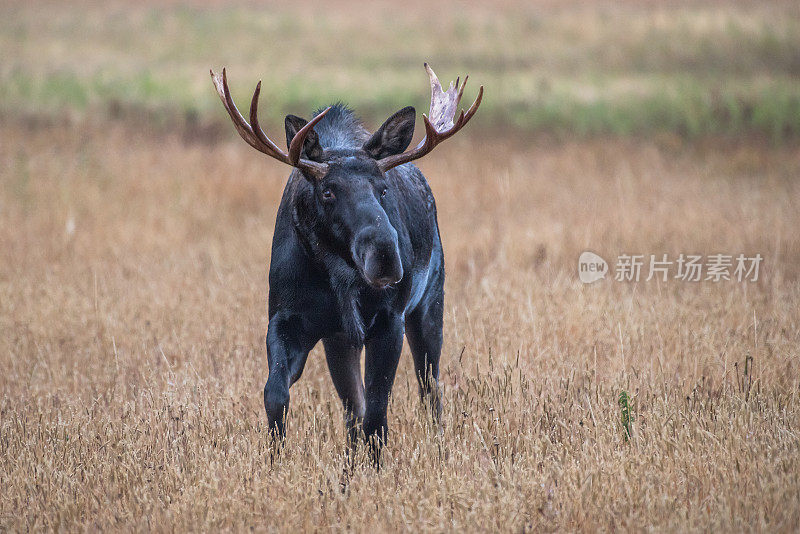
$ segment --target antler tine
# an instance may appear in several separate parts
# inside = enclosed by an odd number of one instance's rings
[[[462,84],[459,90],[457,99],[457,103],[460,103],[463,93],[468,81],[470,75],[466,75]],[[458,80],[457,78],[456,87],[457,89],[458,87]]]
[[[216,90],[237,131],[240,135],[249,145],[258,150],[263,152],[252,130],[238,110],[230,94],[227,83],[226,71],[223,67],[222,75],[215,75],[212,69],[210,73]]]
[[[327,114],[331,107],[328,107],[311,120],[296,133],[290,144],[288,158],[289,165],[297,166],[299,161],[306,161],[304,160],[300,160],[300,155],[307,135],[320,120]],[[312,164],[316,162],[308,162]]]
[[[464,124],[469,121],[472,117],[477,111],[482,101],[484,90],[484,86],[480,85],[478,95],[473,103],[467,111],[464,117]],[[466,85],[466,79],[465,82]]]
[[[238,133],[253,148],[278,160],[298,168],[317,178],[324,176],[328,168],[327,164],[300,158],[301,151],[306,137],[313,127],[327,113],[327,109],[312,120],[297,133],[290,144],[290,153],[288,154],[281,150],[264,132],[261,128],[257,116],[261,84],[260,80],[254,92],[250,108],[250,125],[243,117],[233,101],[227,82],[226,68],[223,68],[221,75],[217,75],[210,71],[215,88]]]
[[[443,91],[438,77],[426,62],[425,68],[429,75],[431,87],[431,106],[429,115],[422,114],[426,132],[426,136],[415,148],[407,152],[387,157],[379,160],[378,165],[384,172],[392,168],[420,158],[434,149],[438,144],[452,136],[465,126],[474,115],[482,102],[483,92],[483,86],[480,86],[478,94],[474,102],[466,112],[462,109],[456,118],[456,111],[469,77],[465,77],[463,83],[459,86],[458,79],[455,86],[451,83],[447,91]]]
[[[285,163],[291,164],[289,158],[264,132],[261,128],[257,117],[258,109],[258,104],[261,86],[261,81],[259,81],[254,92],[251,102],[250,113],[250,126],[256,138],[267,148],[272,152],[264,152]]]

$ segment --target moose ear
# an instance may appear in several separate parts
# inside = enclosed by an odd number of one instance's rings
[[[393,155],[401,153],[407,148],[411,141],[413,136],[415,124],[415,109],[411,105],[400,110],[386,120],[383,124],[370,138],[361,148],[374,159],[381,159]]]
[[[320,144],[318,136],[312,128],[308,133],[304,142],[301,157],[312,161],[323,162],[323,150]],[[292,140],[300,129],[304,127],[309,122],[300,117],[290,114],[285,117],[285,126],[287,142],[287,147],[290,145]]]

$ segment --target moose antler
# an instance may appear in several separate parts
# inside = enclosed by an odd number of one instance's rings
[[[251,101],[250,112],[250,125],[243,117],[236,106],[231,96],[227,82],[226,71],[224,67],[221,75],[216,75],[211,71],[212,80],[217,91],[240,136],[251,146],[261,152],[282,162],[297,168],[315,177],[319,178],[325,175],[328,168],[327,164],[309,160],[300,157],[305,140],[308,134],[330,109],[330,107],[321,112],[298,131],[290,143],[288,154],[282,151],[262,130],[257,119],[258,103],[261,85],[261,81],[258,82]]]
[[[459,89],[459,79],[455,80],[455,87],[451,81],[448,91],[444,91],[438,78],[430,66],[425,62],[425,68],[429,76],[431,85],[431,100],[429,116],[423,115],[426,132],[426,137],[412,150],[399,154],[389,156],[378,161],[378,165],[383,172],[395,167],[420,158],[432,151],[439,143],[452,136],[467,124],[479,107],[483,96],[483,86],[480,86],[477,97],[466,113],[462,110],[454,121],[456,110],[461,99],[468,79],[468,75]]]

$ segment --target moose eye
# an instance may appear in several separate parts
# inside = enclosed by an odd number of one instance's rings
[[[331,201],[335,199],[335,195],[333,193],[330,189],[324,189],[322,193],[322,196],[323,200],[327,201]]]
[[[384,188],[381,193],[381,198],[384,198],[387,194],[388,190],[385,188]]]

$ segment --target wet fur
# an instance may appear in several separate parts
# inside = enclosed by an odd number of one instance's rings
[[[404,150],[413,133],[414,109],[406,107],[383,125],[398,124],[396,129],[382,127],[373,138],[349,108],[337,103],[315,127],[316,135],[307,151],[325,160],[329,170],[320,183],[296,170],[291,173],[277,213],[270,268],[269,317],[267,344],[270,374],[263,394],[271,429],[283,437],[285,431],[284,420],[289,403],[289,387],[301,376],[309,351],[322,339],[333,382],[344,405],[349,439],[353,440],[363,419],[363,432],[372,444],[377,458],[387,432],[387,405],[405,335],[409,341],[422,397],[429,400],[435,418],[442,411],[437,378],[442,339],[444,262],[433,195],[422,173],[411,163],[381,173],[372,154],[362,149],[368,139],[387,139],[376,143],[380,151]],[[322,184],[335,178],[338,184],[376,208],[369,212],[367,228],[384,217],[382,239],[396,231],[396,250],[403,277],[393,285],[379,289],[370,284],[341,236],[352,220],[337,222],[327,215],[321,197]],[[296,117],[287,118],[287,138],[305,121]],[[366,348],[365,374],[362,383],[359,361],[362,348]],[[336,205],[349,209],[350,203]],[[386,189],[386,197],[377,192]]]

